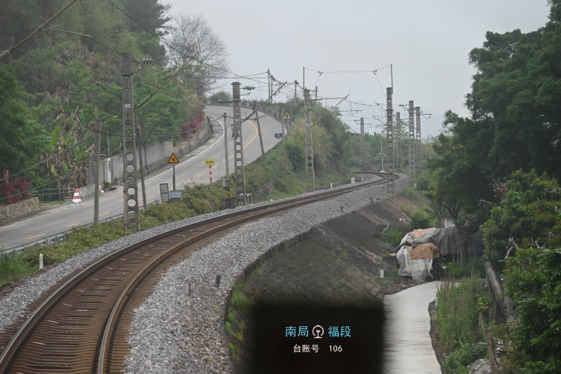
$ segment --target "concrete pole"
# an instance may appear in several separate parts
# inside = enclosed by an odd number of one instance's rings
[[[122,79],[122,110],[123,132],[123,196],[125,232],[136,232],[140,231],[140,222],[138,198],[138,185],[136,155],[136,143],[134,119],[133,75],[131,64],[131,55],[128,51],[122,54],[122,67],[121,71]],[[134,216],[133,220],[129,219]]]
[[[101,121],[98,119],[96,122],[96,129],[97,133],[95,151],[95,161],[96,163],[94,177],[94,220],[93,225],[99,225],[99,205],[100,183],[99,175],[100,169],[100,154],[101,132],[100,134],[101,128]]]
[[[223,114],[224,132],[224,139],[225,153],[226,171],[226,175],[229,180],[229,165],[228,146],[227,127],[227,117],[226,113]]]
[[[262,154],[262,160],[266,159],[265,158],[265,155],[262,137],[262,133],[261,131],[259,119],[259,115],[257,111],[255,111],[256,103],[255,105],[255,101],[253,105],[253,110],[254,110],[256,115],[256,119],[258,130],[258,132],[260,143]]]
[[[414,127],[413,104],[412,99],[409,103],[409,174],[410,178],[414,179],[416,174],[415,169],[415,142]]]
[[[135,122],[136,132],[138,143],[139,167],[140,165],[140,179],[142,191],[143,201],[143,205],[144,209],[147,209],[147,203],[145,186],[144,179],[144,166],[142,152],[142,141],[140,137],[140,129],[139,120],[137,115],[135,115]]]
[[[232,83],[233,89],[233,116],[234,124],[233,128],[234,136],[234,159],[235,191],[235,206],[238,206],[239,202],[241,202],[246,206],[245,164],[244,166],[243,148],[242,125],[241,115],[240,92],[240,83],[238,82]],[[242,196],[242,201],[239,200],[240,193]]]
[[[387,164],[387,175],[388,179],[387,188],[387,194],[391,196],[395,201],[395,187],[394,183],[395,177],[393,141],[394,143],[393,125],[393,87],[387,87],[387,137],[387,155],[388,159]]]
[[[286,123],[285,117],[285,113],[284,108],[281,113],[282,118],[281,119],[282,135],[282,139],[280,140],[284,141],[285,133],[285,121]]]
[[[360,153],[360,166],[362,171],[365,171],[365,161],[364,142],[364,118],[360,118]]]
[[[305,144],[306,170],[307,192],[315,191],[315,180],[313,158],[313,146],[311,117],[310,98],[310,92],[308,89],[304,89],[304,97],[305,119]]]
[[[401,136],[401,125],[400,114],[398,111],[396,114],[396,120],[397,148],[397,155],[398,167],[396,168],[396,172],[400,172],[401,170],[401,155],[400,150]]]
[[[416,164],[418,164],[418,167],[416,171],[416,176],[414,177],[418,178],[422,171],[422,167],[421,144],[421,120],[420,107],[416,107]]]

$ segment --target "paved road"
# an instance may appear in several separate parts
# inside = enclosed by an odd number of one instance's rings
[[[70,229],[75,226],[93,223],[93,199],[76,204],[70,203],[0,228],[0,246],[5,249],[39,240]],[[181,190],[184,184],[205,183],[210,183],[209,169],[204,160],[214,158],[216,163],[212,170],[213,182],[226,174],[224,155],[224,125],[221,117],[225,111],[230,118],[233,110],[229,107],[207,107],[205,111],[209,117],[218,119],[218,125],[214,126],[214,135],[207,143],[180,159],[180,163],[176,165],[176,188]],[[257,125],[256,120],[248,120],[243,124],[244,158],[246,164],[252,162],[261,155]],[[101,195],[99,212],[101,220],[123,213],[123,192],[121,187],[116,190]],[[159,183],[168,183],[172,189],[172,168],[150,174],[146,181],[147,203],[160,199],[159,192]],[[281,124],[260,112],[260,122],[265,152],[278,142],[273,135],[281,132]],[[233,173],[233,141],[231,137],[231,129],[227,128],[228,135],[229,169]],[[245,116],[252,112],[243,108],[241,113]],[[228,125],[232,123],[230,119]]]
[[[384,373],[393,374],[411,373],[428,374],[434,374],[442,372],[432,345],[430,335],[430,317],[427,306],[436,299],[436,292],[440,282],[430,282],[407,289],[398,293],[384,297],[384,304],[386,320],[384,326],[385,345],[384,350]]]

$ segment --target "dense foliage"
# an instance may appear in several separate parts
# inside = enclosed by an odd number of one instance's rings
[[[449,279],[441,284],[438,288],[437,295],[437,306],[436,311],[437,317],[438,331],[440,338],[440,347],[443,352],[450,353],[463,344],[478,342],[482,337],[479,328],[479,323],[477,311],[478,302],[482,298],[486,300],[488,297],[482,287],[479,276],[472,276],[461,280],[460,284],[456,284],[453,279]]]
[[[152,94],[179,66],[167,59],[165,47],[158,39],[170,33],[168,6],[161,5],[157,0],[115,0],[105,1],[81,0],[71,6],[44,29],[20,47],[0,65],[0,169],[15,173],[78,142],[94,132],[97,120],[102,122],[102,131],[111,134],[101,144],[101,153],[106,155],[120,153],[122,128],[121,111],[121,52],[131,52],[133,63],[135,105]],[[168,83],[137,111],[144,143],[165,138],[179,139],[181,133],[189,134],[201,121],[201,102],[194,82],[183,76]],[[67,0],[5,0],[0,17],[0,49],[5,50],[22,40],[36,28],[68,4]],[[87,165],[95,150],[92,138],[74,150],[54,159],[27,176],[32,178],[34,186],[49,184],[49,187],[78,187],[86,183]]]
[[[40,151],[48,142],[48,135],[36,121],[29,119],[29,111],[26,107],[22,97],[24,93],[17,84],[13,66],[0,65],[0,170],[18,170],[23,168],[35,160],[40,153]]]
[[[468,366],[478,360],[478,359],[485,358],[487,354],[487,347],[484,345],[480,345],[472,343],[463,344],[451,354],[446,359],[443,365],[443,372],[447,374],[468,374],[469,372]]]
[[[505,275],[507,292],[516,304],[516,312],[519,322],[514,334],[514,341],[516,345],[517,353],[516,357],[521,373],[558,373],[561,369],[561,309],[561,249],[532,248],[522,249],[517,250],[517,256],[508,259],[508,265]]]
[[[481,200],[496,204],[491,183],[495,180],[504,180],[513,172],[520,169],[526,172],[535,169],[537,173],[547,172],[549,176],[558,177],[561,160],[561,111],[557,104],[561,99],[561,26],[559,17],[561,5],[560,1],[550,1],[550,21],[538,30],[527,33],[516,30],[502,34],[487,32],[484,46],[472,50],[469,55],[470,62],[477,69],[472,85],[472,90],[467,96],[466,105],[471,113],[471,118],[462,118],[449,110],[446,114],[445,126],[447,133],[439,135],[434,149],[439,157],[429,164],[433,174],[432,196],[434,200],[454,218],[458,218],[461,212],[472,214],[476,211],[489,208]]]
[[[561,191],[556,180],[548,177],[544,173],[541,177],[534,172],[528,173],[518,171],[512,174],[506,185],[508,191],[498,207],[493,208],[490,219],[484,225],[485,234],[484,238],[487,251],[486,256],[497,265],[505,258],[509,244],[514,248],[509,254],[504,274],[506,293],[514,301],[516,316],[519,320],[511,338],[515,351],[510,359],[514,366],[523,368],[519,372],[532,373],[558,373],[561,367],[561,357],[559,353],[561,346],[559,338],[561,331],[561,249]]]
[[[553,192],[559,187],[557,181],[549,178],[545,175],[539,176],[533,171],[529,173],[518,171],[512,174],[506,185],[508,191],[505,198],[498,207],[492,208],[491,217],[483,226],[486,251],[486,258],[498,265],[497,261],[505,259],[510,238],[520,248],[540,247],[553,248],[561,247],[561,191]]]

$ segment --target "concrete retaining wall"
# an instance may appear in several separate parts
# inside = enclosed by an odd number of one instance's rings
[[[38,197],[34,197],[20,202],[3,206],[0,206],[0,220],[13,219],[23,216],[27,214],[36,212],[40,210],[39,201]]]
[[[200,127],[196,133],[187,140],[174,145],[172,141],[167,140],[149,144],[142,148],[142,155],[144,159],[145,171],[150,172],[154,171],[166,165],[173,152],[180,160],[182,156],[187,154],[209,140],[213,133],[212,127],[205,124]],[[100,170],[100,181],[118,185],[122,183],[123,175],[123,153],[102,160]],[[92,172],[88,179],[88,186],[82,187],[80,192],[84,192],[83,198],[93,191],[94,178]],[[139,160],[136,168],[140,168]]]

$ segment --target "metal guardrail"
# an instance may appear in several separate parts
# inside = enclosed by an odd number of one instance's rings
[[[46,245],[50,245],[66,241],[69,235],[73,230],[82,228],[89,227],[93,226],[93,223],[78,226],[70,230],[47,237],[40,240],[31,242],[26,244],[13,247],[6,249],[0,249],[0,258],[4,256],[10,255],[15,256],[27,252],[27,250],[34,247]],[[109,222],[123,218],[123,214],[119,214],[100,221],[100,223]],[[156,200],[156,201],[148,205],[158,205],[160,200]],[[142,210],[145,208],[141,207],[138,209]]]
[[[72,194],[74,190],[69,188],[45,188],[39,190],[33,191],[32,196],[34,197],[38,197],[41,202],[46,203],[54,201],[63,201],[72,198]]]

